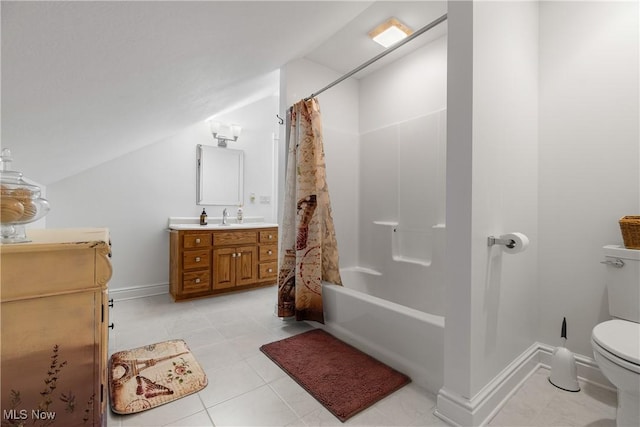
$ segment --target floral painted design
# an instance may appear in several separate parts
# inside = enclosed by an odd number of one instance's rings
[[[173,368],[168,370],[166,379],[168,383],[175,381],[179,383],[184,383],[185,377],[193,373],[191,369],[189,369],[189,363],[185,359],[181,357],[179,361],[172,361]]]

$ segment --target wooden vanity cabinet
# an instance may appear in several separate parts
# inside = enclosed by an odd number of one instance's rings
[[[109,307],[107,284],[112,274],[108,231],[104,229],[49,229],[45,230],[29,230],[27,234],[33,242],[0,245],[1,362],[2,370],[1,385],[2,425],[47,425],[65,427],[106,425],[108,340],[108,313]]]
[[[216,230],[171,230],[170,245],[170,292],[175,301],[206,296],[275,283],[277,276],[278,231],[276,227],[267,228]]]

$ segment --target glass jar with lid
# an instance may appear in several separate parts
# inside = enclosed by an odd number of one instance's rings
[[[36,185],[31,184],[24,180],[21,172],[11,170],[12,157],[10,150],[5,148],[1,151],[0,160],[1,165],[0,172],[0,243],[21,243],[30,241],[26,236],[25,225],[43,217],[49,212],[50,206],[46,199],[41,197],[41,189]]]

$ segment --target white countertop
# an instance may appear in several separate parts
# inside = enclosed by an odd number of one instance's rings
[[[219,230],[242,229],[249,229],[273,227],[278,227],[278,224],[273,223],[259,222],[253,223],[230,223],[226,225],[223,225],[219,223],[208,223],[207,225],[191,224],[171,224],[168,229],[177,230]]]
[[[242,223],[238,223],[235,218],[227,218],[227,225],[221,225],[222,219],[221,217],[209,217],[206,225],[199,225],[199,217],[170,217],[168,223],[168,229],[173,230],[220,230],[243,229],[250,229],[263,228],[278,227],[278,223],[272,223],[264,222],[264,219],[260,217],[246,217]]]

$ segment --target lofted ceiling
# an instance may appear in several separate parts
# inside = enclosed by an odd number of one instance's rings
[[[390,16],[396,16],[415,30],[446,12],[446,2],[413,1],[102,1],[1,2],[1,146],[13,150],[15,168],[41,184],[47,185],[170,136],[231,106],[272,94],[278,91],[278,68],[292,60],[304,57],[345,73],[383,50],[365,37],[369,30]],[[410,43],[412,49],[440,35],[443,30],[439,29]]]

